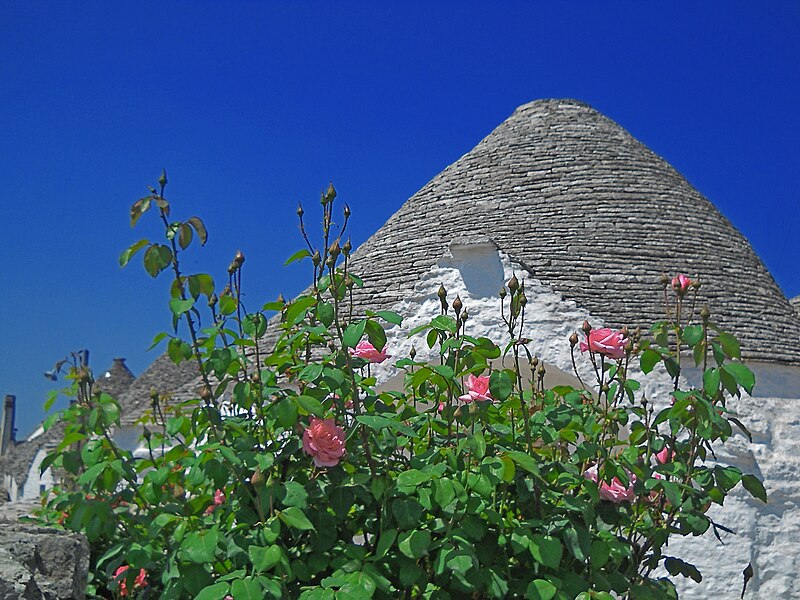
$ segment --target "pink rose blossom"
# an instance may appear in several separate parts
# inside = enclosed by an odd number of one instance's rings
[[[626,341],[625,337],[621,332],[607,328],[602,328],[593,330],[587,335],[587,341],[580,342],[580,347],[581,353],[589,350],[609,357],[613,359],[620,359],[624,357]]]
[[[117,568],[113,576],[113,581],[119,581],[119,586],[120,596],[124,597],[128,596],[129,592],[127,587],[125,577],[130,565],[122,565]],[[133,589],[136,590],[147,586],[147,572],[141,568],[135,579]]]
[[[597,465],[594,465],[584,472],[584,477],[598,484],[599,490],[599,494],[601,498],[616,503],[624,501],[632,501],[634,498],[633,488],[636,480],[635,474],[628,473],[629,484],[627,487],[623,486],[619,479],[614,477],[610,483],[602,482],[598,482],[598,478]]]
[[[670,462],[674,456],[674,452],[666,447],[656,454],[655,455],[656,461],[661,464],[664,464]]]
[[[364,340],[358,343],[355,349],[351,349],[350,353],[353,357],[362,358],[371,363],[381,363],[392,356],[385,353],[385,350],[378,351],[369,341]]]
[[[467,377],[466,386],[467,393],[458,398],[465,403],[470,403],[474,401],[492,401],[493,399],[489,390],[490,376],[476,376],[471,374]]]
[[[345,435],[343,429],[335,424],[334,419],[319,419],[312,416],[308,427],[303,434],[303,450],[313,458],[314,464],[318,467],[332,467],[337,465],[345,453]]]
[[[226,498],[221,489],[217,489],[214,495],[212,504],[206,508],[205,514],[209,515],[219,506],[225,502]]]
[[[684,295],[688,290],[691,284],[693,283],[690,278],[683,274],[677,274],[672,280],[672,286],[674,291],[679,295]]]

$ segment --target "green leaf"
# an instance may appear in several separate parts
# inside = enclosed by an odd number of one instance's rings
[[[316,299],[310,296],[302,296],[290,304],[287,307],[283,317],[284,321],[287,325],[294,325],[301,321],[305,316],[308,309],[316,303]]]
[[[737,383],[746,390],[748,394],[752,394],[752,391],[755,384],[755,378],[753,373],[747,366],[742,363],[728,363],[722,366],[722,369],[734,377]]]
[[[702,576],[697,568],[693,565],[675,557],[667,557],[664,562],[664,566],[671,575],[677,575],[679,574],[691,578],[698,583],[702,581]]]
[[[342,343],[345,348],[351,348],[356,346],[363,336],[366,326],[366,320],[360,320],[349,325],[344,332]]]
[[[194,299],[188,299],[184,300],[180,298],[172,298],[169,303],[171,311],[177,318],[186,312],[191,309],[194,304]]]
[[[382,532],[378,540],[374,558],[379,559],[386,555],[386,554],[391,547],[397,537],[397,531],[394,529],[390,529]]]
[[[724,353],[730,358],[739,359],[741,358],[739,341],[734,336],[726,332],[721,331],[718,335],[718,339]]]
[[[183,540],[180,547],[181,553],[185,559],[191,562],[199,564],[209,564],[214,562],[216,549],[219,539],[219,533],[215,530],[204,530],[206,531],[193,532],[186,535]]]
[[[334,306],[331,304],[323,302],[318,302],[316,309],[316,316],[325,327],[329,327],[332,325],[334,318]]]
[[[215,583],[202,589],[200,593],[196,595],[195,600],[219,600],[225,596],[229,590],[229,583],[221,582],[219,583]]]
[[[404,423],[379,415],[361,415],[355,418],[359,422],[373,429],[378,430],[389,428],[399,433],[401,433],[410,437],[417,437],[418,435],[416,431]]]
[[[431,326],[436,330],[446,332],[455,333],[457,330],[457,324],[454,318],[446,315],[441,315],[434,318],[431,322]]]
[[[640,367],[643,373],[647,374],[651,372],[657,363],[658,364],[661,360],[661,355],[655,351],[651,349],[646,349],[642,354],[640,358]]]
[[[275,545],[267,547],[263,547],[251,545],[248,550],[248,552],[256,572],[262,572],[267,571],[280,562],[282,554],[280,547]]]
[[[514,461],[514,463],[527,471],[535,475],[539,475],[540,471],[536,460],[530,455],[526,453],[518,451],[510,451],[505,454]]]
[[[401,537],[398,547],[403,554],[408,557],[416,560],[426,555],[432,541],[430,532],[426,530],[414,530]]]
[[[124,251],[122,253],[119,258],[119,263],[121,267],[126,266],[132,257],[141,249],[149,244],[149,241],[146,239],[142,239],[132,245]]]
[[[751,474],[746,475],[743,475],[741,480],[742,484],[745,488],[753,497],[758,499],[767,504],[767,494],[762,482],[755,476]]]
[[[286,493],[283,500],[283,505],[290,507],[296,507],[304,510],[307,506],[308,493],[303,485],[295,481],[288,481],[285,485]]]
[[[709,396],[713,398],[719,389],[720,379],[720,374],[719,369],[712,367],[707,369],[703,375],[703,384],[704,392]]]
[[[313,414],[318,417],[324,417],[325,413],[325,409],[319,400],[307,395],[295,396],[295,400],[300,408],[301,408],[307,413]]]
[[[378,350],[383,350],[387,341],[386,334],[382,326],[378,322],[371,320],[367,320],[365,324],[366,332],[370,343]]]
[[[181,249],[186,249],[192,241],[193,235],[192,228],[186,223],[181,223],[179,226],[178,238],[178,242]]]
[[[558,569],[560,564],[563,552],[563,548],[559,540],[553,537],[540,534],[533,534],[530,539],[529,544],[529,550],[536,561],[552,569]]]
[[[374,314],[383,319],[387,322],[397,325],[401,325],[403,318],[398,314],[394,312],[390,311],[379,311]]]
[[[401,472],[396,478],[396,486],[399,491],[404,494],[410,494],[422,484],[432,479],[432,474],[415,469],[412,469]]]
[[[209,298],[214,294],[214,283],[212,277],[207,274],[195,274],[188,277],[188,288],[192,298],[197,299],[202,294]]]
[[[704,333],[703,326],[699,325],[693,325],[691,326],[687,326],[683,331],[683,341],[691,347],[695,346],[698,342],[704,338]]]
[[[264,596],[262,587],[260,583],[257,579],[248,578],[234,581],[231,586],[231,593],[234,599],[235,600],[263,600]]]
[[[529,584],[526,591],[526,597],[530,600],[552,600],[555,596],[558,590],[553,584],[546,580],[540,579],[536,579]]]
[[[511,394],[513,387],[513,383],[508,374],[503,371],[496,370],[491,373],[489,387],[492,397],[496,400],[501,402],[507,399]]]
[[[307,257],[312,256],[308,249],[301,249],[293,254],[285,261],[284,266],[287,266],[292,263]]]
[[[152,195],[148,195],[136,201],[132,206],[130,212],[130,226],[134,227],[140,218],[149,208],[154,196]]]
[[[207,231],[203,222],[199,217],[190,217],[187,221],[195,230],[201,243],[201,245],[205,245],[207,238]]]
[[[301,509],[296,507],[289,507],[277,513],[279,517],[287,526],[302,530],[310,530],[315,528]]]

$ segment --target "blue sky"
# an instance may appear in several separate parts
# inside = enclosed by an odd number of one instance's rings
[[[5,338],[0,355],[0,393],[18,396],[20,435],[27,434],[42,417],[41,405],[51,385],[41,374],[71,350],[90,348],[92,365],[99,374],[121,355],[137,375],[157,356],[145,351],[155,333],[170,327],[165,282],[151,280],[138,262],[123,271],[116,262],[120,251],[152,230],[130,231],[127,209],[166,168],[176,216],[201,215],[211,232],[207,250],[188,254],[185,267],[222,276],[237,247],[246,253],[245,285],[254,305],[301,290],[305,274],[280,265],[299,246],[294,213],[298,200],[313,206],[330,180],[353,209],[353,242],[361,243],[433,176],[470,149],[521,104],[538,98],[575,97],[595,106],[665,158],[714,203],[746,235],[788,296],[800,295],[800,270],[796,266],[800,233],[800,8],[799,2],[739,3],[374,2],[197,2],[0,2],[0,174],[3,217],[0,221],[0,276],[5,298],[2,322]]]

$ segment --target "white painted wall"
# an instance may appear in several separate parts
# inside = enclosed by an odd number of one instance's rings
[[[796,575],[800,565],[800,494],[800,368],[756,363],[752,366],[757,376],[756,397],[746,397],[728,406],[740,413],[753,435],[752,445],[743,434],[737,434],[716,452],[720,462],[737,466],[745,473],[754,473],[765,481],[770,500],[766,506],[739,487],[728,497],[724,507],[715,507],[710,514],[714,520],[736,531],[735,535],[722,533],[723,545],[710,532],[698,538],[676,538],[667,551],[697,565],[705,576],[701,585],[679,577],[677,582],[683,599],[738,598],[741,591],[743,570],[751,560],[755,573],[748,586],[747,598],[800,598],[800,580]],[[416,284],[413,293],[391,308],[405,318],[402,326],[387,326],[387,350],[394,358],[373,370],[379,383],[386,383],[399,373],[389,363],[408,356],[413,344],[420,360],[436,359],[436,353],[428,349],[423,334],[409,340],[405,333],[440,313],[440,304],[436,293],[442,283],[447,290],[450,304],[458,292],[470,316],[466,332],[476,337],[487,336],[499,344],[508,339],[499,316],[499,288],[516,272],[519,280],[526,271],[509,256],[497,250],[491,242],[453,245],[449,255],[445,256]],[[529,346],[550,368],[555,367],[566,373],[572,373],[568,336],[587,319],[595,328],[604,324],[539,281],[525,277],[527,298],[525,336],[532,340]],[[644,393],[659,408],[667,405],[673,385],[660,367],[646,377],[634,371],[631,375],[641,382]],[[590,385],[593,375],[587,361],[578,360],[581,377]],[[687,371],[688,383],[696,382],[700,375],[697,371]]]

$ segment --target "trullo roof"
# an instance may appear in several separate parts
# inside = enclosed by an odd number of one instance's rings
[[[800,318],[742,234],[671,166],[610,119],[582,102],[571,100],[540,100],[522,106],[482,141],[416,193],[353,256],[354,271],[363,275],[366,284],[356,301],[367,302],[377,309],[387,308],[402,298],[446,251],[452,239],[465,235],[490,240],[528,269],[528,273],[611,326],[646,325],[664,317],[659,285],[660,273],[684,273],[703,282],[698,301],[709,304],[715,320],[740,338],[744,358],[800,365]]]

